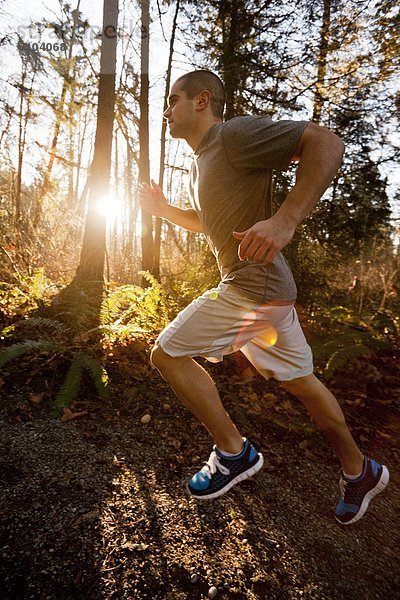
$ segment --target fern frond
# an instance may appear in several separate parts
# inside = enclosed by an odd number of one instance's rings
[[[330,358],[325,368],[324,375],[328,378],[332,377],[335,372],[340,368],[360,357],[371,353],[371,349],[369,347],[359,344],[350,346],[337,350]]]
[[[377,312],[372,318],[370,322],[371,326],[377,331],[383,333],[388,332],[394,335],[398,334],[397,333],[397,328],[396,323],[388,314],[381,312]]]
[[[141,275],[144,279],[150,283],[152,288],[155,289],[162,289],[160,284],[156,278],[148,271],[139,271],[139,275]]]
[[[98,360],[86,354],[81,353],[77,356],[79,356],[80,363],[83,369],[85,369],[90,375],[93,381],[97,391],[101,399],[105,400],[108,396],[108,375],[105,369],[101,365]]]
[[[332,339],[328,339],[328,341],[318,342],[313,345],[313,354],[316,359],[323,359],[329,357],[333,353],[340,349],[350,346],[356,345],[365,342],[365,336],[364,339],[358,331],[354,333],[350,333],[342,334],[335,335]]]
[[[42,329],[51,331],[52,332],[57,332],[64,335],[70,335],[72,332],[70,328],[66,325],[60,321],[48,318],[40,317],[33,317],[20,321],[15,324],[19,327],[25,327]]]
[[[121,312],[132,309],[136,304],[139,298],[143,293],[142,288],[132,285],[128,285],[120,287],[113,292],[108,294],[104,299],[101,307],[100,316],[100,324],[109,324],[115,321],[116,319],[121,317]]]
[[[389,351],[393,350],[393,345],[388,341],[370,335],[363,340],[364,345],[368,346],[372,351],[376,352],[385,351]]]
[[[31,340],[26,340],[26,341],[14,344],[4,349],[0,354],[0,368],[15,358],[16,358],[25,354],[34,352],[38,353],[43,352],[61,352],[62,350],[58,345],[52,342],[40,340],[39,341]]]
[[[76,355],[73,360],[68,370],[63,383],[56,396],[51,413],[52,416],[59,416],[61,413],[63,408],[69,407],[76,398],[78,394],[82,376],[82,363],[80,359],[80,355]]]

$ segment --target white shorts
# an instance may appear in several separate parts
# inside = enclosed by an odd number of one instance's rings
[[[238,289],[226,283],[220,283],[218,287],[207,291],[184,309],[158,336],[157,342],[168,355],[175,357],[190,357],[201,356],[212,362],[220,362],[224,356],[240,350],[254,366],[266,379],[273,377],[280,381],[287,381],[313,373],[312,353],[302,330],[293,304],[281,305],[268,304],[260,306],[254,301],[242,295]]]

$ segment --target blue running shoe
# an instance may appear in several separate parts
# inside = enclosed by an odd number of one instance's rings
[[[362,518],[368,507],[370,500],[385,488],[389,481],[389,472],[386,466],[382,465],[367,457],[364,457],[364,468],[361,476],[355,480],[350,480],[346,479],[343,473],[339,483],[340,487],[341,495],[340,499],[335,511],[335,518],[340,524],[347,525],[351,524]]]
[[[214,445],[213,449],[207,462],[202,469],[191,478],[188,484],[188,490],[193,497],[200,499],[212,499],[221,496],[238,483],[252,476],[262,468],[264,460],[262,454],[257,452],[254,446],[244,437],[244,447],[239,455],[231,458],[223,455],[218,448]]]

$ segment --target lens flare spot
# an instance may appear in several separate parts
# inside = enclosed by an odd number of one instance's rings
[[[277,331],[273,328],[270,329],[261,335],[264,342],[270,346],[274,346],[276,344],[278,336]]]
[[[216,300],[218,298],[219,294],[217,291],[212,291],[210,294],[210,299],[212,300]]]

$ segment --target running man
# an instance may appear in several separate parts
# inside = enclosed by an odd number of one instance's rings
[[[242,436],[224,408],[215,385],[210,376],[192,357],[201,356],[213,362],[221,361],[224,355],[240,350],[266,380],[272,376],[290,393],[303,403],[318,427],[328,438],[336,452],[342,467],[340,483],[341,496],[335,512],[336,521],[347,526],[363,516],[372,497],[385,488],[389,480],[389,469],[362,454],[347,427],[343,413],[335,397],[313,373],[312,353],[300,326],[294,305],[297,291],[291,271],[280,251],[290,242],[298,225],[310,213],[332,181],[341,163],[344,149],[342,141],[330,130],[305,121],[273,121],[266,117],[242,116],[223,122],[224,88],[220,79],[210,71],[200,70],[188,73],[179,78],[171,88],[168,108],[164,113],[172,137],[185,139],[194,152],[188,185],[192,209],[180,209],[169,204],[160,187],[154,182],[141,184],[140,197],[142,209],[191,231],[203,233],[216,258],[221,276],[221,284],[196,299],[173,320],[159,336],[151,355],[151,361],[179,398],[207,429],[215,443],[207,463],[188,483],[189,494],[200,499],[211,499],[222,495],[239,482],[255,474],[263,466],[263,457],[249,440]],[[272,170],[286,170],[292,161],[298,161],[295,184],[278,210],[273,214]]]

